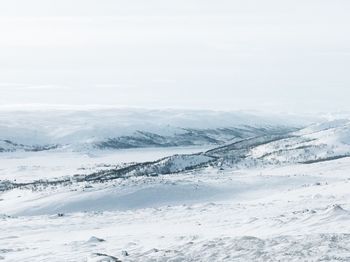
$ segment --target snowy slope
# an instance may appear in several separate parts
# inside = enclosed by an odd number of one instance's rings
[[[123,261],[320,261],[345,261],[349,260],[350,242],[348,231],[350,224],[350,195],[348,191],[349,179],[348,171],[350,167],[349,158],[310,165],[297,165],[287,167],[235,171],[217,171],[212,169],[196,174],[183,174],[115,181],[111,184],[95,184],[91,186],[78,187],[74,186],[60,187],[44,190],[14,190],[1,194],[0,208],[5,214],[0,219],[0,225],[2,230],[0,255],[8,261],[28,260],[35,261],[114,261],[113,257]]]
[[[320,161],[350,156],[350,120],[339,120],[315,125],[309,127],[300,131],[293,133],[293,137],[288,138],[267,144],[254,148],[251,152],[251,157],[257,159],[264,161],[276,163],[283,162],[281,163],[302,162],[311,163],[316,161]]]

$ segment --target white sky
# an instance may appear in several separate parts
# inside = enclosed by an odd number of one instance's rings
[[[23,104],[62,104],[77,105],[94,104],[124,106],[226,109],[266,109],[284,111],[323,111],[350,110],[350,1],[346,0],[210,0],[35,0],[0,0],[0,105]]]

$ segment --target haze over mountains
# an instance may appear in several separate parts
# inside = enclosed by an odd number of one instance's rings
[[[218,145],[232,140],[265,134],[271,132],[283,132],[287,130],[304,126],[321,118],[311,117],[300,118],[291,115],[284,119],[285,115],[234,112],[179,110],[114,109],[95,110],[50,110],[10,110],[0,111],[0,151],[12,151],[16,150],[33,151],[39,151],[51,149],[69,149],[73,150],[104,149],[138,148],[147,147],[162,147],[208,145]]]

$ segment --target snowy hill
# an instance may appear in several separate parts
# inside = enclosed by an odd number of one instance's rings
[[[141,148],[148,147],[174,147],[181,146],[216,145],[224,144],[224,143],[237,141],[248,138],[273,133],[282,133],[294,129],[291,127],[278,127],[280,126],[260,128],[249,126],[242,126],[239,128],[230,127],[213,129],[202,129],[174,128],[173,134],[169,135],[163,135],[142,131],[137,131],[129,136],[123,136],[114,138],[110,138],[104,141],[94,143],[94,148],[105,149]]]
[[[76,151],[89,151],[94,150],[154,147],[166,147],[204,145],[217,145],[266,134],[286,132],[304,126],[316,119],[310,118],[299,119],[291,117],[288,122],[283,121],[279,115],[262,115],[252,113],[178,110],[113,109],[85,110],[54,110],[15,111],[0,111],[0,151],[37,151],[57,148]]]
[[[280,140],[254,148],[251,152],[250,157],[264,161],[274,163],[310,163],[340,158],[350,156],[350,120],[339,120],[313,125],[297,132],[292,133],[291,137]]]
[[[50,150],[58,148],[58,145],[28,145],[18,144],[13,142],[9,140],[0,140],[0,153],[3,152],[25,151],[28,152],[36,152]]]

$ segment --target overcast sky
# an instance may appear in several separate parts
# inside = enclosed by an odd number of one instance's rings
[[[39,0],[0,0],[0,105],[19,104],[57,104],[80,105],[93,104],[160,108],[164,107],[222,109],[229,110],[245,109],[313,112],[320,111],[350,110],[350,1],[346,0],[210,0]]]

